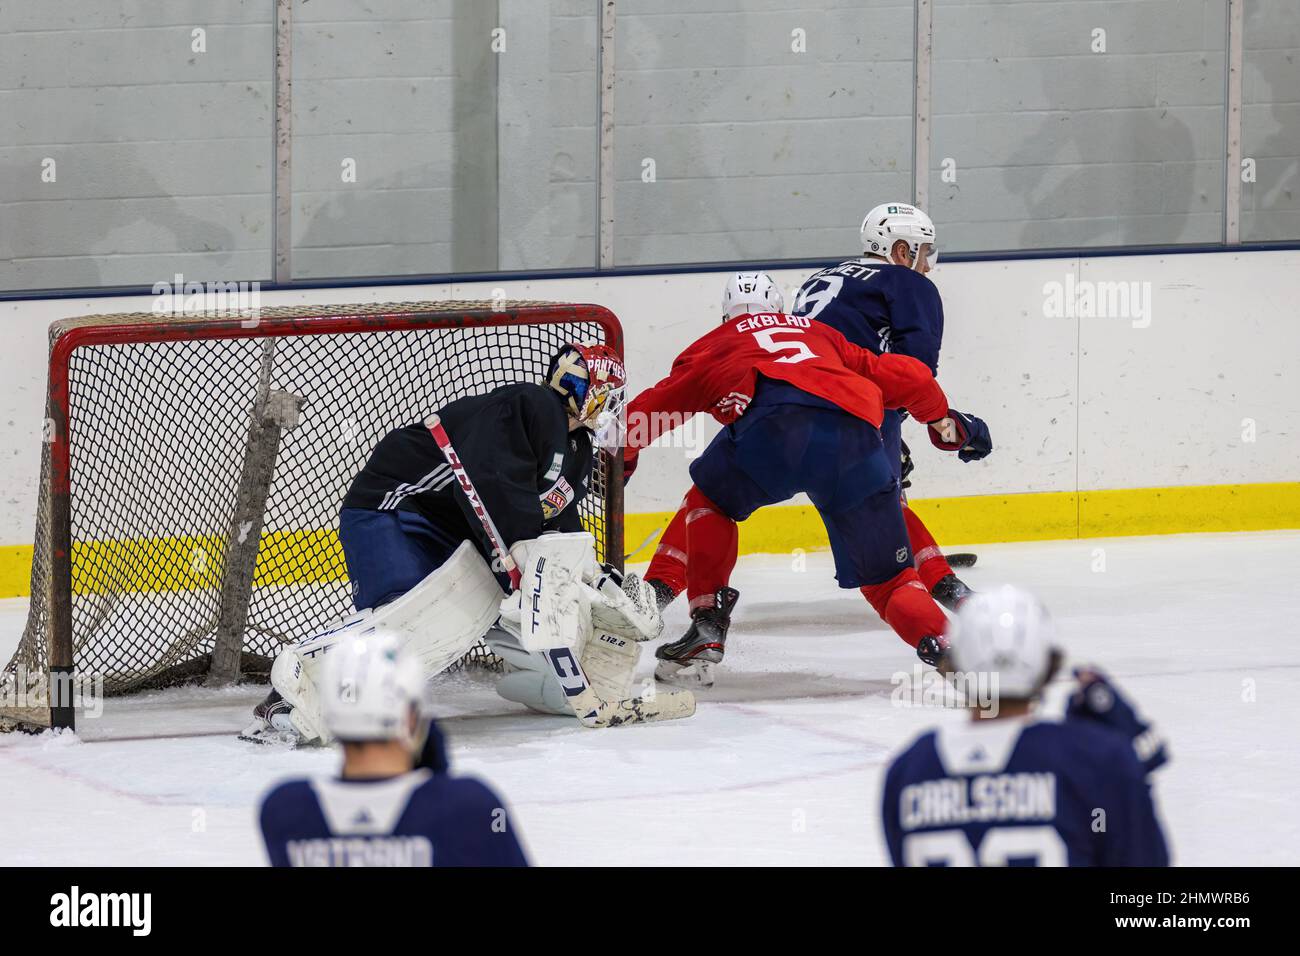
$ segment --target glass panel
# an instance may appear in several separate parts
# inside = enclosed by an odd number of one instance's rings
[[[273,4],[233,0],[175,0],[119,4],[64,0],[0,4],[0,291],[155,284],[182,272],[187,281],[266,279],[271,271]]]
[[[1219,242],[1223,234],[1223,158],[1225,143],[1226,0],[1128,0],[1124,3],[1053,0],[936,0],[934,13],[933,118],[929,210],[937,225],[942,250],[1009,250]]]
[[[791,10],[788,0],[625,0],[619,4],[617,26],[615,258],[618,265],[836,257],[858,251],[858,227],[865,212],[880,201],[911,198],[914,13],[912,0],[861,2],[814,0]]]
[[[1300,240],[1300,7],[1295,0],[1253,0],[1245,5],[1242,142],[1244,159],[1249,161],[1243,171],[1241,231],[1242,241]]]
[[[317,0],[294,8],[294,278],[464,273],[595,266],[596,8],[592,0],[528,2],[469,0],[382,0],[362,5],[350,0]]]

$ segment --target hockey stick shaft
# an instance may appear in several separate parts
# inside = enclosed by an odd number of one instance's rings
[[[478,518],[493,548],[499,556],[502,566],[509,577],[513,588],[519,589],[521,574],[510,553],[508,548],[485,506],[457,453],[438,415],[434,414],[423,422],[438,445],[475,514]]]

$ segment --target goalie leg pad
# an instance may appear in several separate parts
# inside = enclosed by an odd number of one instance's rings
[[[519,590],[500,603],[501,624],[516,635],[524,650],[539,652],[552,647],[575,646],[587,630],[590,619],[590,590],[581,584],[594,565],[594,538],[587,532],[564,534],[548,534],[532,541],[517,543],[511,553],[521,552]]]
[[[363,634],[379,628],[392,629],[402,636],[404,646],[414,651],[422,663],[426,677],[435,676],[466,653],[491,626],[496,617],[502,594],[495,577],[471,543],[465,541],[443,565],[433,571],[411,590],[377,609],[360,611],[338,625],[282,650],[272,665],[271,684],[293,708],[289,718],[305,742],[329,740],[316,686],[326,653],[348,634]]]
[[[640,654],[639,644],[627,638],[597,631],[584,641],[579,650],[580,662],[591,686],[602,699],[616,701],[631,697],[634,673]]]
[[[492,649],[514,669],[498,682],[497,691],[502,697],[541,712],[576,717],[582,725],[591,728],[616,726],[625,723],[678,719],[693,715],[695,708],[695,697],[687,691],[664,691],[651,687],[648,693],[637,697],[628,696],[639,649],[638,643],[615,637],[610,640],[587,642],[597,649],[595,656],[585,649],[583,659],[569,647],[558,647],[535,653],[525,651],[511,634],[497,628],[485,638]],[[597,679],[610,692],[620,696],[606,698],[596,689]],[[601,674],[599,678],[585,670],[588,659]]]

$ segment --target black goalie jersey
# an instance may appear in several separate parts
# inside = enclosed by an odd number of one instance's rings
[[[587,493],[593,464],[592,434],[585,427],[569,432],[568,419],[559,394],[540,384],[514,384],[499,387],[487,394],[454,400],[439,411],[444,426],[468,474],[507,544],[536,537],[545,530],[582,531],[577,505]],[[412,511],[458,538],[475,541],[486,558],[489,554],[485,536],[434,439],[422,421],[393,430],[378,443],[341,504],[343,508]]]

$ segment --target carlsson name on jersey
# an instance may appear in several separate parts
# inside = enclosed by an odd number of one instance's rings
[[[805,317],[788,315],[776,313],[762,313],[747,317],[743,321],[736,323],[735,330],[741,333],[769,327],[787,327],[810,328],[811,320]]]
[[[1056,817],[1056,775],[1050,772],[1020,773],[979,775],[969,779],[949,779],[932,780],[904,787],[899,798],[900,821],[903,830],[974,822],[1052,820]]]
[[[50,925],[56,927],[130,927],[134,936],[148,936],[151,931],[151,915],[152,893],[81,893],[78,886],[73,885],[68,893],[56,893],[51,898]]]

